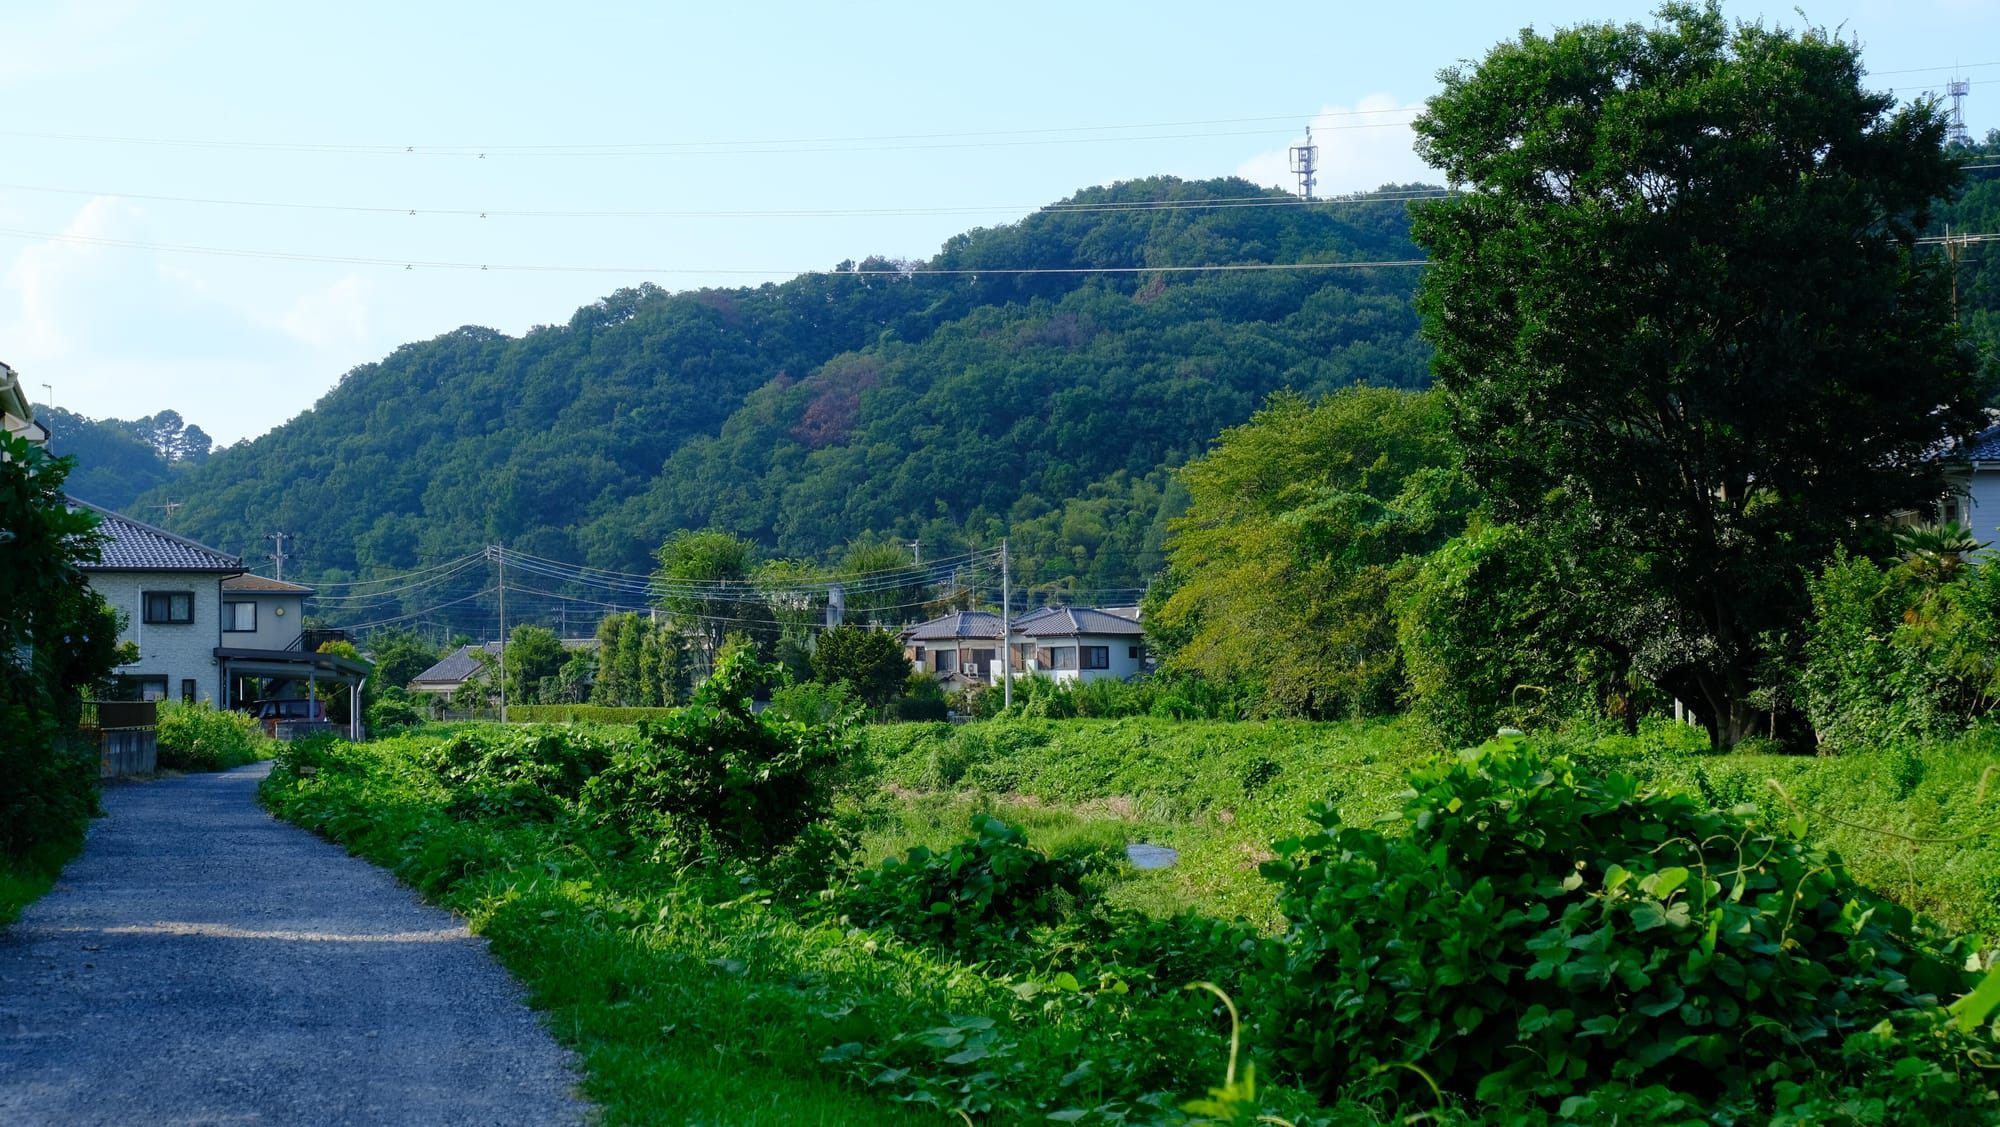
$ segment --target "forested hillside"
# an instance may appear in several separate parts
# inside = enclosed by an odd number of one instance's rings
[[[1158,566],[1166,519],[1185,503],[1166,474],[1281,388],[1314,394],[1356,382],[1422,385],[1428,364],[1409,299],[1418,271],[1408,267],[1182,273],[1133,268],[1383,261],[1415,258],[1401,201],[1331,202],[1308,207],[1243,181],[1158,178],[1081,192],[1016,224],[958,235],[927,263],[881,262],[754,288],[670,294],[650,286],[624,290],[518,338],[469,326],[351,371],[314,409],[248,445],[228,449],[173,483],[174,530],[239,553],[280,527],[295,535],[298,574],[323,580],[404,570],[495,542],[532,554],[629,571],[649,571],[650,554],[673,528],[715,526],[754,539],[775,555],[819,558],[867,532],[923,540],[926,556],[1011,534],[1028,581],[1135,587]],[[1128,272],[1023,274],[1013,270],[1081,268]],[[158,492],[139,502],[143,512],[168,499]]]
[[[1085,593],[1141,587],[1159,570],[1168,523],[1188,502],[1172,471],[1283,388],[1313,396],[1352,383],[1423,386],[1429,360],[1410,301],[1420,271],[1408,267],[1175,272],[1168,267],[1402,261],[1418,257],[1401,200],[1327,201],[1310,206],[1236,179],[1190,182],[1165,177],[1082,191],[1015,224],[957,235],[927,262],[871,260],[775,285],[669,293],[649,285],[623,290],[518,338],[470,325],[347,373],[315,408],[246,446],[176,455],[140,432],[156,420],[94,424],[56,412],[57,447],[81,455],[76,491],[233,552],[256,553],[272,530],[292,532],[295,574],[318,582],[402,572],[497,542],[540,556],[635,572],[651,570],[651,553],[673,529],[716,527],[753,539],[770,555],[827,559],[858,537],[918,539],[929,557],[1010,538],[1023,584]],[[1933,232],[2000,232],[2000,137],[1971,152],[1968,191],[1934,216]],[[2000,242],[1960,248],[1963,317],[1982,338],[2000,336]]]

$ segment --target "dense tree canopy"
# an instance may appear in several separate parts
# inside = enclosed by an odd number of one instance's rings
[[[1332,717],[1392,707],[1400,677],[1391,594],[1413,573],[1421,556],[1461,529],[1469,499],[1452,471],[1439,408],[1433,394],[1353,387],[1313,404],[1297,396],[1279,396],[1248,423],[1225,432],[1212,450],[1179,473],[1193,499],[1186,515],[1172,523],[1169,577],[1157,598],[1148,630],[1169,651],[1168,668],[1259,684],[1269,712]]]
[[[1948,275],[1912,245],[1932,206],[1958,184],[1957,161],[1942,149],[1943,122],[1934,104],[1903,106],[1863,88],[1858,48],[1827,33],[1727,24],[1717,7],[1668,4],[1656,26],[1590,25],[1502,44],[1475,68],[1452,70],[1418,122],[1419,150],[1464,191],[1420,208],[1413,236],[1433,255],[1418,300],[1464,465],[1502,519],[1523,522],[1551,541],[1617,549],[1668,602],[1644,672],[1697,709],[1718,740],[1732,743],[1764,719],[1750,702],[1764,633],[1796,619],[1804,609],[1803,569],[1896,511],[1921,507],[1942,493],[1937,446],[1980,425],[1976,357],[1953,326]]]

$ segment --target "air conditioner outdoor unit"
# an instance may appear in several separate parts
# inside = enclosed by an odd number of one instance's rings
[[[974,676],[978,674],[978,665],[969,663],[961,665],[960,670],[961,675],[968,676]]]

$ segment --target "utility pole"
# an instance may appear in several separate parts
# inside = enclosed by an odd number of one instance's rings
[[[1003,630],[1002,662],[1003,668],[1003,702],[1005,707],[1011,708],[1012,698],[1012,680],[1011,599],[1008,540],[1003,538],[1001,557],[1003,594],[1001,615]]]
[[[920,566],[922,561],[921,552],[921,543],[919,539],[914,539],[908,543],[913,553],[913,563]]]
[[[287,538],[296,538],[283,530],[268,535],[264,538],[275,541],[276,550],[267,557],[275,562],[275,579],[283,581],[283,566],[288,556],[284,549],[284,543]]]
[[[498,565],[498,598],[500,645],[499,672],[500,686],[499,720],[503,724],[507,723],[506,633],[505,597],[504,546],[495,545],[493,549]]]

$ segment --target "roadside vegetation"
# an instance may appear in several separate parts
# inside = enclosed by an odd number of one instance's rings
[[[0,925],[13,921],[23,906],[46,892],[63,866],[81,847],[88,818],[98,810],[96,758],[75,734],[84,692],[104,682],[114,664],[130,656],[119,652],[117,614],[87,585],[78,564],[97,558],[96,521],[88,512],[72,511],[64,501],[64,481],[73,464],[11,435],[0,435],[0,609],[0,745]]]
[[[158,766],[163,769],[186,771],[224,771],[270,757],[275,742],[266,736],[258,720],[244,712],[215,709],[206,702],[161,701],[158,707],[157,722]]]
[[[1994,797],[1979,786],[2000,764],[1995,736],[1824,759],[1708,753],[1703,732],[1651,723],[1636,738],[1589,729],[1446,755],[1415,725],[1053,721],[861,727],[857,706],[828,716],[822,698],[784,692],[782,670],[737,653],[680,713],[639,727],[469,726],[363,744],[301,740],[282,757],[263,794],[275,811],[393,869],[426,895],[468,916],[583,1058],[587,1092],[612,1122],[863,1123],[910,1121],[1141,1123],[1237,1122],[1264,1113],[1295,1123],[1480,1122],[1676,1123],[1723,1108],[1745,1121],[1824,1122],[1840,1107],[1879,1103],[1877,1122],[1987,1123],[2000,1105],[1977,1061],[1996,1047],[1982,1000],[1950,1007],[1980,984],[1977,934],[1994,928]],[[1134,840],[1180,848],[1176,866],[1142,873],[1124,859]],[[1231,1055],[1229,1007],[1194,982],[1214,983],[1243,1014],[1237,1084],[1222,1084]],[[774,688],[772,708],[753,715],[749,698]]]

